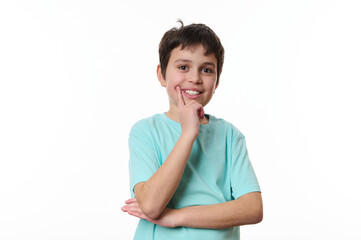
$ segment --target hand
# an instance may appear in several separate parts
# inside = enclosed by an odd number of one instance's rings
[[[164,227],[168,227],[172,228],[177,227],[177,210],[168,208],[165,208],[165,209],[161,215],[156,219],[152,219],[148,217],[144,214],[143,213],[138,204],[136,200],[136,198],[132,198],[125,201],[126,205],[121,208],[123,212],[127,212],[130,215],[146,220],[150,222]]]
[[[181,125],[182,131],[182,133],[189,134],[194,138],[198,135],[200,126],[200,119],[204,119],[204,111],[203,106],[199,103],[193,100],[192,100],[186,104],[185,104],[181,90],[179,86],[177,86],[176,89],[178,97],[178,110],[179,120]]]

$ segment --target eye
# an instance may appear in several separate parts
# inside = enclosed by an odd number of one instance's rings
[[[178,69],[179,69],[183,71],[184,71],[188,70],[188,66],[184,65],[180,65],[179,67],[178,65]]]
[[[212,69],[208,68],[202,68],[202,70],[201,71],[205,73],[211,73],[214,71]]]

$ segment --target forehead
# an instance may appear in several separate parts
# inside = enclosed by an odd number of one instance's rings
[[[215,64],[216,65],[217,64],[217,60],[214,53],[211,53],[205,56],[206,50],[201,44],[196,46],[186,47],[183,49],[179,46],[171,51],[169,62],[174,62],[179,60],[180,59],[188,60],[194,62],[211,62]]]

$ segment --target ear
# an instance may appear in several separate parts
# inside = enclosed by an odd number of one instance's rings
[[[166,83],[164,77],[163,77],[160,65],[159,63],[157,66],[157,76],[160,83],[162,87],[166,87]]]

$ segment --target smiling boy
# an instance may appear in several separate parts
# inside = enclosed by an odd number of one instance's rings
[[[173,28],[164,34],[159,49],[160,63],[157,67],[157,75],[161,86],[166,88],[170,106],[168,111],[142,120],[133,125],[129,137],[130,161],[129,160],[131,193],[132,199],[127,200],[122,210],[140,219],[134,239],[185,239],[189,240],[198,239],[216,240],[225,239],[240,239],[239,225],[260,223],[263,215],[262,199],[258,182],[248,156],[244,135],[229,122],[204,113],[204,108],[210,101],[218,86],[223,64],[224,51],[220,40],[212,30],[203,24],[192,24],[179,28]]]

